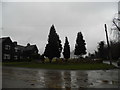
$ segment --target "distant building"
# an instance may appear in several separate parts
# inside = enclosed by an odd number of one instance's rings
[[[15,42],[11,42],[13,41],[9,38],[11,37],[2,37],[4,38],[0,38],[0,47],[2,47],[1,50],[2,48],[1,52],[2,50],[1,54],[2,52],[2,61],[22,61],[28,59],[38,59],[39,58],[38,49],[36,45],[30,45],[28,42],[27,46],[18,45],[16,41]]]

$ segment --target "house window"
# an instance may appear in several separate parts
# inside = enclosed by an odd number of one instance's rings
[[[17,51],[18,53],[18,48],[17,47],[14,48],[16,53]]]
[[[10,50],[10,45],[5,45],[5,50]]]
[[[14,59],[17,60],[18,58],[18,56],[14,56]]]
[[[4,59],[10,59],[10,54],[4,54]]]

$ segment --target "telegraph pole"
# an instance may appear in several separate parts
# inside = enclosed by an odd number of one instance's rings
[[[108,36],[107,29],[107,25],[105,23],[105,29],[107,42],[108,48],[108,54],[109,52],[108,56],[110,61],[110,65],[112,65],[111,54],[110,46]]]

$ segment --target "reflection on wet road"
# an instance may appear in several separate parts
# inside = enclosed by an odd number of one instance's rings
[[[118,79],[118,70],[49,70],[37,69],[19,68],[7,67],[3,67],[3,71],[2,75],[3,81],[3,88],[118,88],[119,84]]]

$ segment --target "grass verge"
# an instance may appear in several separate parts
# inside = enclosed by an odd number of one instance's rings
[[[5,66],[19,67],[32,68],[48,69],[52,69],[67,70],[99,70],[108,69],[112,69],[117,68],[115,66],[102,63],[98,63],[92,64],[82,63],[70,64],[64,63],[66,64],[62,64],[48,63],[44,63],[46,64],[40,63],[26,62],[3,62],[2,65]]]

